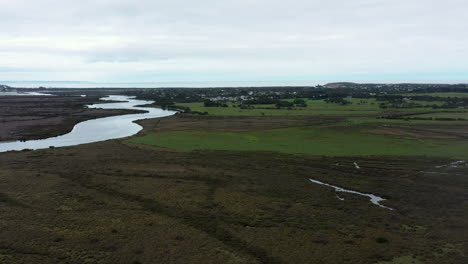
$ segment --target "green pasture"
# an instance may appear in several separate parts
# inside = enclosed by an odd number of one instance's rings
[[[202,112],[206,112],[210,115],[225,116],[251,116],[294,115],[369,115],[376,115],[385,111],[435,111],[431,108],[415,108],[393,109],[382,109],[378,106],[381,102],[374,99],[369,99],[351,98],[346,100],[351,101],[353,104],[346,105],[327,103],[323,100],[316,100],[304,99],[307,103],[307,107],[293,107],[290,109],[285,108],[277,109],[274,104],[260,105],[252,105],[256,108],[250,109],[241,109],[237,103],[228,103],[228,107],[205,107],[202,102],[188,103],[177,103],[178,106],[188,107],[193,111]],[[418,102],[425,104],[441,104],[441,102]],[[286,99],[290,101],[294,99]]]
[[[234,132],[199,130],[158,132],[139,137],[135,137],[128,140],[132,142],[188,151],[195,150],[222,150],[245,151],[268,151],[288,153],[301,153],[317,155],[336,156],[396,155],[413,156],[468,157],[468,141],[419,139],[413,138],[373,134],[367,133],[366,129],[354,127],[331,128],[327,127],[295,127],[283,129],[264,130],[248,132]]]
[[[441,92],[437,93],[407,93],[403,95],[414,96],[425,96],[442,97],[453,97],[468,98],[468,93],[458,92],[446,92],[440,93]]]

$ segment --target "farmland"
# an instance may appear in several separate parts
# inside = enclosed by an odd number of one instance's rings
[[[321,127],[317,126],[240,132],[200,130],[190,130],[163,132],[154,133],[140,137],[132,138],[130,142],[154,145],[162,147],[185,150],[201,150],[205,149],[214,150],[259,151],[273,151],[287,153],[299,153],[316,155],[339,156],[397,155],[425,156],[458,157],[468,158],[468,142],[464,141],[460,142],[454,139],[420,139],[404,135],[383,135],[371,132],[372,128],[359,126],[352,127],[341,123],[333,127]]]
[[[252,108],[242,108],[235,103],[229,103],[227,107],[205,107],[203,102],[187,103],[176,103],[176,105],[189,108],[193,111],[202,112],[206,112],[210,115],[250,116],[277,115],[348,115],[352,116],[367,115],[375,115],[390,111],[414,111],[419,112],[432,110],[432,108],[418,108],[396,109],[384,109],[379,108],[379,103],[374,99],[346,99],[352,104],[344,105],[327,103],[323,100],[312,100],[304,99],[307,105],[306,107],[291,107],[290,109],[278,108],[273,104],[257,105],[251,105]],[[426,102],[418,101],[416,103],[428,103]],[[441,104],[441,102],[434,102],[437,104]]]

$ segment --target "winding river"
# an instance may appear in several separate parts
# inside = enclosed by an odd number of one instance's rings
[[[137,120],[162,117],[173,115],[177,112],[157,108],[143,107],[137,107],[141,105],[153,103],[153,101],[139,100],[126,96],[111,95],[107,97],[101,98],[101,100],[108,101],[122,101],[120,102],[94,104],[86,107],[90,108],[117,109],[122,109],[143,110],[147,113],[121,115],[95,119],[82,122],[75,125],[71,132],[60,136],[40,140],[18,141],[0,143],[0,152],[28,149],[36,150],[39,149],[45,149],[51,147],[59,147],[70,146],[101,141],[126,137],[137,134],[143,127],[133,122]]]

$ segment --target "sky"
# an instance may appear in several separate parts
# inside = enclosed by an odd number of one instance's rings
[[[0,81],[78,81],[101,82],[189,82],[230,81],[381,80],[399,81],[416,80],[460,80],[468,83],[468,1],[464,0],[268,0],[200,0],[196,1],[168,0],[0,0]]]

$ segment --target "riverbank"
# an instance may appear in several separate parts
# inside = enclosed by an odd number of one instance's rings
[[[104,109],[97,109],[85,108],[86,105],[98,103],[105,103],[96,96],[83,97],[75,96],[0,96],[0,141],[31,140],[48,138],[64,134],[70,132],[77,123],[88,120],[105,117],[126,114],[141,113],[144,111],[128,110]]]

